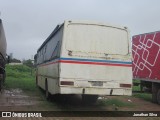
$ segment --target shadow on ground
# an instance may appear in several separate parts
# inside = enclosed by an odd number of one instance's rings
[[[82,102],[82,98],[81,95],[77,95],[73,94],[69,95],[65,95],[55,94],[57,95],[53,95],[48,98],[50,99],[45,99],[52,103],[56,104],[58,108],[59,107],[62,110],[77,111],[105,111],[107,110],[106,106],[99,105],[98,102],[94,103],[86,103]],[[41,93],[45,95],[45,91],[41,90],[39,91],[43,92]]]

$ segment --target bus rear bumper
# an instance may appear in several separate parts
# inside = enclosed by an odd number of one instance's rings
[[[87,87],[89,88],[74,87],[60,87],[60,94],[83,94],[98,95],[128,95],[128,96],[132,95],[132,89],[130,88],[93,88],[89,87],[91,88]]]

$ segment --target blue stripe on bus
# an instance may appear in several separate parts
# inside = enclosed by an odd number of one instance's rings
[[[65,60],[78,61],[91,62],[98,62],[109,63],[122,64],[132,64],[132,62],[116,61],[106,60],[99,60],[91,59],[87,59],[73,58],[62,58],[64,57],[60,58],[60,60]]]

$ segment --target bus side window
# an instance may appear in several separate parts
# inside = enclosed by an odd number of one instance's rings
[[[47,48],[47,44],[46,44],[43,50],[43,62],[47,61],[47,53],[46,52]]]
[[[53,59],[59,57],[59,52],[60,54],[59,49],[59,45],[60,47],[59,42],[58,40],[57,44],[54,49],[52,54],[51,59]]]

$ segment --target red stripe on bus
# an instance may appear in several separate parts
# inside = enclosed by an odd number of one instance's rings
[[[127,65],[129,64],[118,64],[106,63],[92,62],[86,62],[74,61],[70,61],[66,60],[68,61],[63,60],[59,60],[54,62],[53,62],[41,65],[39,66],[45,66],[57,63],[65,63],[78,64],[87,64],[96,65],[100,65],[113,66],[117,66],[128,67],[132,67],[132,64]]]
[[[60,60],[59,62],[63,63],[67,63],[80,64],[88,64],[97,65],[101,65],[114,66],[119,66],[128,67],[132,67],[131,63],[130,65],[126,64],[119,64],[105,63],[91,62],[86,62],[72,61],[68,61]]]

